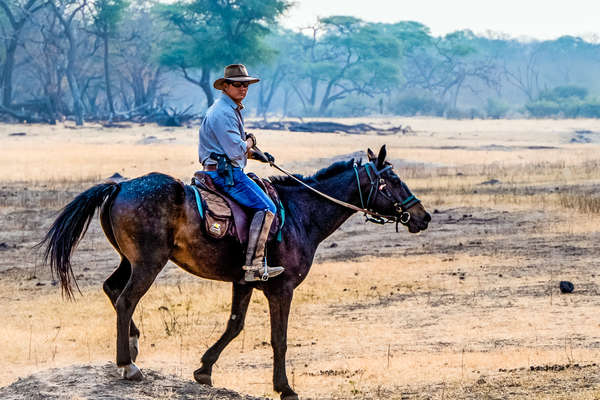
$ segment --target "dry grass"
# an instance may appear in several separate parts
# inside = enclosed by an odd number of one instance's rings
[[[596,361],[600,352],[578,344],[577,338],[594,336],[599,326],[588,322],[597,314],[594,306],[556,297],[552,303],[549,296],[524,300],[515,304],[480,294],[495,287],[493,280],[448,279],[457,267],[469,276],[494,259],[484,257],[455,259],[451,264],[432,257],[409,257],[400,261],[368,257],[353,262],[324,263],[315,266],[306,283],[296,292],[290,324],[288,357],[290,380],[305,395],[320,399],[324,393],[339,398],[371,396],[380,388],[405,387],[442,381],[448,384],[474,381],[483,376],[495,376],[500,368],[527,368],[531,365],[590,363]],[[15,299],[6,303],[9,312],[1,329],[2,347],[11,351],[3,354],[8,366],[0,377],[2,383],[39,369],[81,362],[96,362],[113,359],[114,353],[114,313],[104,295],[97,289],[87,289],[76,303],[63,302],[55,292],[31,297],[28,292],[18,291]],[[193,281],[179,284],[156,284],[140,303],[135,317],[142,332],[139,365],[186,377],[198,366],[200,354],[218,338],[228,317],[229,286],[217,283]],[[215,384],[258,395],[270,395],[271,355],[266,301],[259,292],[253,298],[244,332],[224,352],[214,371]],[[567,328],[562,317],[568,316],[570,323]],[[447,298],[449,292],[459,301]]]
[[[596,258],[592,243],[599,234],[600,204],[596,191],[600,178],[598,145],[569,144],[569,135],[577,129],[596,130],[597,121],[443,121],[432,119],[367,121],[383,125],[411,125],[414,135],[397,136],[256,132],[261,147],[276,155],[281,166],[306,175],[328,164],[326,158],[388,144],[390,159],[421,163],[397,169],[428,208],[461,215],[484,210],[490,221],[506,212],[516,217],[514,229],[484,223],[475,238],[468,221],[447,234],[452,226],[435,215],[431,230],[416,238],[400,235],[407,243],[397,249],[382,239],[373,255],[342,261],[317,261],[305,283],[296,291],[290,323],[288,354],[288,378],[301,394],[313,398],[347,399],[420,398],[417,393],[428,393],[431,398],[515,398],[500,389],[515,384],[531,399],[592,399],[600,394],[583,386],[573,387],[569,396],[552,387],[552,375],[500,372],[538,365],[588,364],[598,360],[597,279],[592,274]],[[158,169],[187,181],[196,167],[196,129],[165,129],[148,126],[117,130],[93,126],[82,128],[0,125],[0,186],[0,214],[5,220],[2,243],[36,242],[53,213],[81,190],[116,172],[132,177]],[[0,376],[2,384],[39,369],[81,362],[96,362],[114,359],[115,315],[95,276],[83,284],[84,296],[75,303],[64,302],[53,287],[36,287],[36,260],[25,254],[1,251],[0,291],[5,317],[0,329],[0,358],[8,361]],[[139,365],[188,377],[199,364],[200,355],[220,336],[227,320],[230,297],[229,285],[198,280],[170,267],[141,301],[135,317],[142,332]],[[215,384],[248,393],[271,396],[271,353],[266,302],[260,293],[254,294],[244,332],[225,350],[214,370]],[[99,253],[91,268],[109,268],[117,260],[95,226],[80,247],[85,261]],[[578,295],[561,296],[555,283],[566,275],[578,280]],[[331,239],[339,243],[355,235],[380,235],[379,231],[350,226]],[[530,253],[517,247],[521,240],[525,246],[550,246],[549,254],[532,247]],[[582,377],[570,370],[560,375],[565,382],[575,382]],[[264,176],[274,172],[255,162],[250,167]],[[565,241],[578,251],[569,256],[558,247]],[[30,211],[42,208],[42,215],[32,218]],[[7,136],[12,132],[28,131],[26,136]],[[545,393],[537,392],[536,385],[551,388]],[[482,184],[492,179],[500,181],[495,184]]]

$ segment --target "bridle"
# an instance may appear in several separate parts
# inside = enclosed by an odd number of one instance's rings
[[[393,168],[391,164],[387,163],[382,169],[378,170],[373,162],[371,161],[363,165],[371,186],[365,203],[359,178],[358,164],[354,162],[353,167],[355,174],[362,208],[367,221],[379,224],[391,223],[396,222],[396,231],[399,223],[407,225],[410,220],[411,216],[407,210],[420,202],[420,200],[414,196],[401,180],[401,184],[409,195],[405,200],[397,200],[388,188],[385,180],[381,175],[386,171]],[[393,204],[394,209],[401,215],[398,216],[389,216],[376,213],[371,210],[371,206],[379,195],[380,195]]]
[[[272,166],[307,188],[325,198],[335,203],[351,209],[355,211],[363,212],[367,221],[379,224],[383,224],[396,222],[396,231],[398,231],[398,224],[407,225],[411,217],[407,210],[421,202],[410,191],[401,180],[401,184],[410,195],[404,200],[397,200],[389,190],[384,178],[381,177],[382,173],[392,168],[392,164],[388,164],[383,168],[378,171],[375,165],[372,161],[364,165],[366,173],[369,179],[371,185],[365,205],[358,169],[359,166],[355,161],[353,166],[357,180],[356,179],[361,203],[361,207],[336,199],[315,189],[284,169],[280,167],[273,162],[268,162]],[[385,215],[369,209],[379,194],[381,195],[393,204],[394,209],[401,215]]]

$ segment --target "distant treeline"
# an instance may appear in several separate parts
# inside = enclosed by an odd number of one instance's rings
[[[0,0],[0,119],[8,120],[52,122],[67,118],[80,124],[87,120],[117,120],[151,121],[175,125],[202,114],[218,95],[211,85],[227,64],[243,62],[263,82],[252,87],[248,97],[249,109],[258,116],[358,116],[378,114],[443,116],[452,118],[553,117],[600,117],[600,41],[567,36],[551,41],[519,40],[500,34],[476,35],[469,30],[459,31],[440,37],[433,36],[428,27],[418,22],[404,21],[392,24],[369,23],[354,17],[336,16],[320,19],[311,26],[297,31],[283,29],[278,22],[292,4],[286,0],[193,0],[164,3],[140,0]],[[201,101],[185,102],[185,93],[202,92]]]

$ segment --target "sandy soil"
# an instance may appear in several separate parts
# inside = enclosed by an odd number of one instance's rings
[[[122,380],[111,364],[102,365],[76,365],[58,369],[52,369],[36,373],[25,378],[20,379],[8,386],[0,389],[0,398],[7,400],[34,399],[38,400],[69,399],[143,400],[160,399],[181,399],[185,400],[200,399],[225,400],[258,400],[266,398],[239,394],[229,390],[198,385],[174,376],[165,375],[154,371],[146,371],[144,382],[134,383]]]
[[[323,134],[293,134],[278,132],[258,132],[258,137],[285,167],[305,174],[387,142],[394,164],[434,217],[430,229],[419,235],[365,223],[357,214],[321,245],[311,273],[295,295],[290,323],[287,375],[303,399],[600,399],[600,321],[598,317],[600,217],[592,206],[590,211],[564,206],[565,193],[595,205],[600,181],[599,123],[595,121],[450,121],[415,119],[407,121],[369,121],[378,124],[410,125],[414,133],[399,136]],[[0,306],[6,318],[0,329],[0,350],[6,366],[0,373],[0,398],[86,399],[207,398],[221,399],[256,398],[222,390],[210,391],[193,383],[191,376],[203,351],[217,339],[228,317],[229,286],[201,281],[169,265],[137,309],[143,333],[139,363],[148,378],[141,386],[119,380],[114,363],[114,313],[99,288],[118,260],[95,221],[74,255],[75,272],[84,294],[76,303],[63,303],[53,280],[33,249],[53,219],[57,210],[94,181],[118,171],[130,177],[153,170],[164,170],[186,180],[194,168],[193,131],[143,127],[109,130],[91,126],[80,130],[42,127],[0,126],[2,165],[0,176]],[[277,398],[271,390],[271,359],[265,301],[259,293],[253,297],[245,330],[222,355],[214,372],[215,385],[266,398]],[[573,294],[561,294],[557,286],[564,279],[576,285]],[[255,169],[265,175],[271,172],[258,165]],[[27,136],[8,136],[27,129]]]

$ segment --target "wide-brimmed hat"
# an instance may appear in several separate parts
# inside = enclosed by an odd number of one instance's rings
[[[223,90],[223,83],[226,81],[230,81],[247,82],[251,84],[259,82],[259,79],[254,77],[249,76],[246,67],[242,64],[232,64],[225,67],[224,72],[224,77],[217,79],[213,84],[214,89]]]

